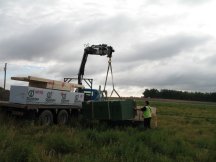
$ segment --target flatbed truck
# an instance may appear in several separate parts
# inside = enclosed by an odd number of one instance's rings
[[[44,104],[14,103],[7,101],[0,101],[0,107],[4,110],[14,115],[18,115],[22,116],[25,115],[30,118],[38,120],[39,124],[44,125],[50,125],[54,123],[61,124],[66,124],[71,117],[79,116],[81,113],[86,118],[90,119],[116,121],[121,120],[119,121],[142,122],[143,120],[142,113],[140,116],[140,111],[135,111],[136,105],[134,101],[122,100],[113,101],[105,100],[101,101],[101,96],[103,96],[99,90],[92,89],[92,84],[90,89],[78,88],[76,93],[84,93],[85,102],[84,99],[81,104],[69,104],[65,105],[57,104]],[[110,46],[103,44],[101,45],[93,45],[84,49],[84,53],[78,74],[78,85],[82,85],[82,83],[86,61],[89,54],[94,55],[98,55],[102,56],[107,55],[107,56],[111,62],[112,53],[115,50]],[[69,82],[67,78],[64,82]],[[34,81],[34,86],[38,86]],[[89,98],[89,93],[91,95]]]

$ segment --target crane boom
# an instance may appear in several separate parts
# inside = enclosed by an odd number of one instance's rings
[[[84,50],[84,52],[80,67],[78,74],[78,84],[82,84],[82,81],[85,69],[85,65],[87,61],[88,56],[89,54],[92,55],[98,55],[102,56],[107,55],[108,58],[111,58],[112,56],[113,51],[114,53],[114,48],[113,50],[112,46],[107,46],[106,44],[103,44],[99,45],[93,45],[89,47],[86,47]]]

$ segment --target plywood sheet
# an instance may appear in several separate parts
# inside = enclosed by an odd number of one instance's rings
[[[76,88],[84,88],[84,86],[82,85],[77,84],[73,83],[68,83],[60,81],[47,79],[43,78],[36,77],[32,76],[27,76],[29,77],[11,77],[12,80],[24,81],[29,82],[29,86],[32,87],[42,88],[51,89],[62,90],[69,91],[73,91],[75,87]]]

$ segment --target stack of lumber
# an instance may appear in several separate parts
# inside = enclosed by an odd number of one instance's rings
[[[68,83],[60,81],[53,80],[42,78],[31,76],[27,76],[29,77],[11,77],[12,80],[16,80],[21,81],[29,82],[29,87],[43,88],[48,89],[62,90],[67,91],[74,91],[74,88],[84,88],[84,86],[82,85],[77,84],[73,83]]]

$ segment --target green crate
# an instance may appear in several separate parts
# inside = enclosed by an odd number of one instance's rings
[[[83,115],[85,119],[92,119],[105,120],[109,120],[110,116],[109,114],[108,103],[110,102],[104,101],[89,101],[91,102],[87,101],[89,102],[83,102],[82,106],[83,110]]]
[[[84,118],[87,119],[93,119],[93,118],[92,114],[93,116],[92,109],[92,102],[83,102],[82,105],[83,112],[82,110]]]
[[[135,105],[135,102],[132,100],[120,100],[118,101],[99,101],[83,102],[83,114],[84,118],[88,119],[105,120],[125,120],[132,119],[134,116],[134,111],[133,109]]]
[[[105,101],[99,101],[97,102],[93,102],[93,111],[94,119],[103,120],[109,120],[110,117],[109,112],[108,106],[109,102]]]
[[[122,101],[110,101],[111,118],[111,120],[125,120],[132,119],[134,116],[134,112],[133,107],[134,109],[134,104],[132,100],[126,100]]]

